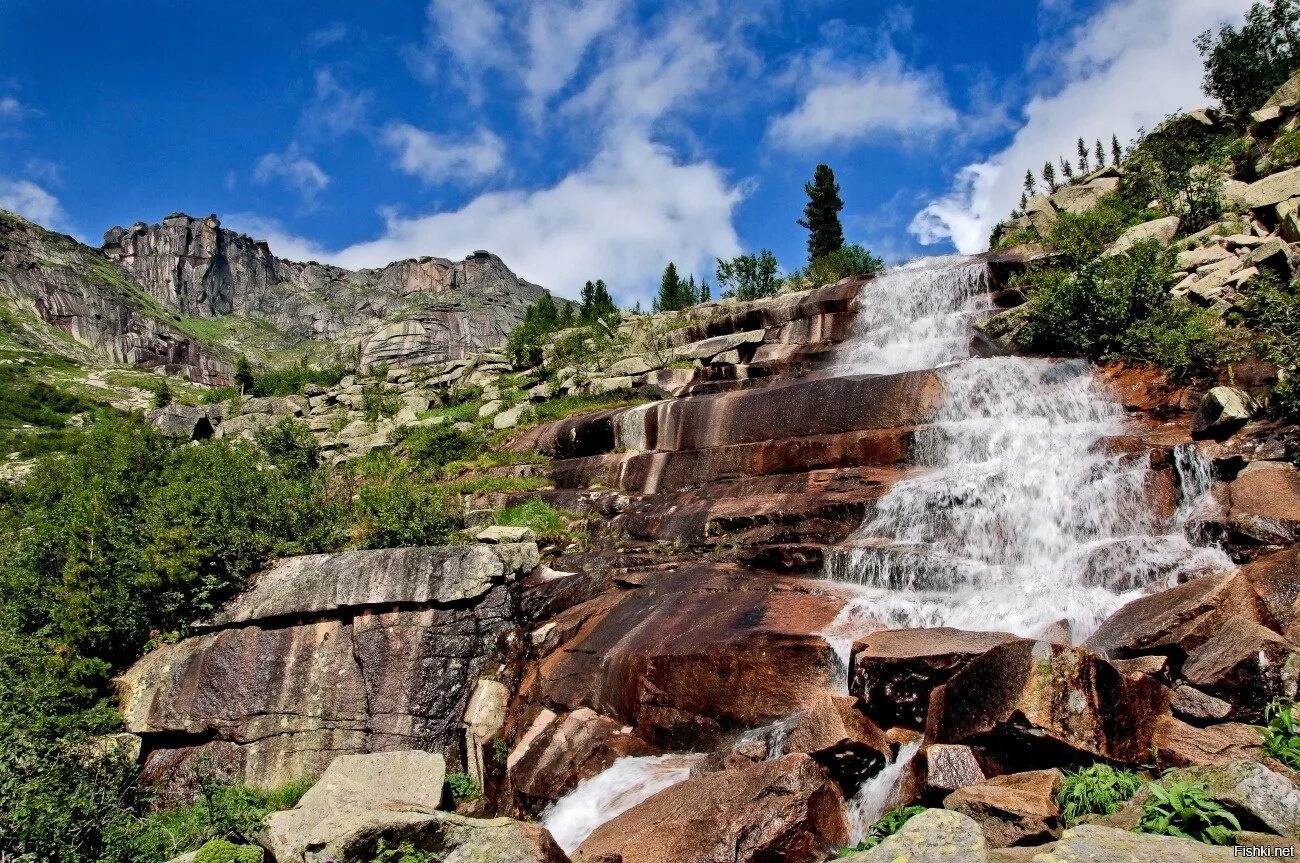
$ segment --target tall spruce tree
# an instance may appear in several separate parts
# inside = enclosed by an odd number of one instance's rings
[[[1078,167],[1081,175],[1085,175],[1090,172],[1089,150],[1083,137],[1082,136],[1077,139],[1077,150],[1079,158],[1078,163]]]
[[[234,377],[234,383],[239,389],[241,395],[250,393],[253,389],[254,385],[254,374],[250,363],[247,356],[241,354],[238,358],[235,366]]]
[[[804,189],[809,199],[804,209],[804,218],[797,223],[810,232],[807,245],[810,262],[840,250],[844,244],[843,229],[838,215],[844,205],[840,195],[840,187],[836,182],[833,170],[827,164],[817,164],[813,180],[805,185]]]
[[[1094,152],[1097,169],[1104,168],[1106,164],[1105,159],[1105,153],[1103,145],[1100,139],[1096,139]]]
[[[1058,187],[1056,180],[1056,176],[1055,169],[1049,161],[1044,163],[1042,171],[1042,177],[1050,192],[1055,192]]]
[[[1112,165],[1119,165],[1123,154],[1121,146],[1117,135],[1113,134],[1111,144]]]
[[[696,293],[692,277],[690,281],[680,278],[674,263],[670,261],[664,271],[655,305],[659,311],[674,311],[686,308],[694,304],[696,300]]]

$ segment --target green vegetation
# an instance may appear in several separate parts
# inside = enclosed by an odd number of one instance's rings
[[[1103,764],[1095,764],[1086,768],[1065,774],[1057,796],[1063,817],[1067,824],[1074,822],[1086,815],[1107,815],[1117,811],[1122,803],[1132,798],[1142,786],[1142,779],[1137,773]]]
[[[827,164],[817,164],[813,179],[803,187],[809,200],[804,209],[804,218],[797,223],[809,231],[807,245],[810,264],[839,252],[844,244],[844,236],[839,214],[844,205],[833,170]]]
[[[263,850],[259,846],[251,845],[237,845],[226,840],[219,839],[210,841],[200,848],[193,863],[261,863],[264,856]]]
[[[684,309],[709,299],[709,287],[706,281],[702,288],[697,288],[693,275],[686,279],[679,277],[675,264],[670,261],[664,270],[659,290],[654,305],[654,311],[674,311]]]
[[[325,368],[310,368],[303,361],[293,365],[259,372],[254,369],[245,357],[241,356],[236,366],[236,386],[212,389],[206,392],[203,399],[204,403],[218,403],[242,396],[259,398],[278,396],[302,395],[308,385],[331,387],[337,385],[348,372],[342,367],[337,365]]]
[[[75,446],[81,437],[80,430],[68,428],[68,420],[75,414],[86,414],[88,421],[113,412],[106,405],[53,386],[41,379],[40,372],[49,369],[64,370],[72,368],[70,363],[53,358],[46,358],[41,368],[30,362],[6,362],[0,365],[0,460],[14,452],[24,459],[45,453],[66,450]]]
[[[433,852],[417,851],[412,843],[406,842],[394,847],[381,838],[370,863],[432,863],[437,858]]]
[[[870,850],[878,845],[883,841],[896,833],[914,816],[926,811],[926,806],[907,806],[893,808],[872,824],[863,840],[856,845],[839,852],[841,857]]]
[[[495,515],[494,522],[499,525],[531,528],[539,538],[566,541],[580,536],[571,527],[572,523],[581,518],[575,514],[557,509],[536,497],[502,510]]]
[[[778,263],[774,254],[768,249],[763,249],[755,255],[741,255],[729,261],[718,259],[715,276],[719,284],[724,288],[722,297],[734,297],[741,300],[752,300],[777,294],[780,284],[778,273]]]
[[[1204,93],[1222,102],[1224,109],[1242,119],[1258,107],[1300,67],[1300,5],[1293,0],[1271,0],[1253,4],[1240,28],[1224,25],[1216,34],[1208,30],[1198,38],[1197,45],[1205,61]]]
[[[1295,283],[1285,287],[1273,272],[1262,272],[1251,283],[1247,296],[1249,301],[1244,321],[1253,333],[1252,347],[1261,356],[1277,365],[1286,376],[1273,390],[1269,397],[1269,406],[1277,414],[1294,422],[1300,419],[1300,288]]]
[[[563,419],[567,417],[595,411],[634,406],[647,403],[651,400],[646,396],[627,390],[617,390],[601,394],[589,395],[568,395],[556,397],[534,405],[530,409],[529,422],[535,424]]]
[[[1265,715],[1267,725],[1261,729],[1265,753],[1290,768],[1300,770],[1300,718],[1296,714],[1296,705],[1293,701],[1277,699],[1266,708]]]
[[[474,779],[469,774],[461,772],[453,772],[446,775],[446,783],[454,800],[458,803],[476,800],[482,797],[482,791]]]
[[[860,245],[850,244],[811,262],[806,268],[791,273],[788,278],[809,288],[832,284],[844,278],[871,275],[884,269],[883,261],[873,255]]]
[[[1241,828],[1238,818],[1212,798],[1205,784],[1197,782],[1175,781],[1163,786],[1152,782],[1146,786],[1151,798],[1143,805],[1142,817],[1136,830],[1142,832],[1188,839],[1214,845],[1231,845]]]

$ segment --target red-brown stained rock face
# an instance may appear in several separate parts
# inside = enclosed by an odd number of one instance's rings
[[[856,642],[853,649],[851,691],[864,700],[868,714],[883,728],[900,725],[919,729],[924,727],[926,710],[931,692],[976,657],[996,646],[1015,639],[1011,634],[991,632],[969,632],[948,628],[879,631]]]
[[[1297,678],[1300,674],[1300,654],[1295,646],[1279,635],[1249,619],[1235,616],[1229,619],[1217,633],[1189,655],[1182,669],[1182,676],[1191,685],[1232,705],[1231,718],[1249,722],[1262,722],[1265,708],[1274,698],[1293,699],[1297,691]]]
[[[842,795],[823,768],[806,755],[791,755],[780,759],[696,777],[666,789],[596,829],[579,847],[574,857],[590,860],[618,854],[624,863],[759,863],[778,860],[787,863],[816,863],[826,858],[831,849],[844,846],[848,837]]]
[[[1159,718],[1155,727],[1153,742],[1160,764],[1177,767],[1211,766],[1258,759],[1261,753],[1261,735],[1254,727],[1239,723],[1223,723],[1202,728],[1187,724],[1171,716]]]
[[[1240,568],[1240,574],[1253,588],[1271,619],[1261,621],[1281,633],[1286,633],[1296,622],[1296,602],[1300,595],[1300,551],[1290,548],[1285,550],[1262,556]]]
[[[1229,519],[1232,529],[1246,538],[1263,543],[1292,542],[1296,537],[1296,532],[1300,525],[1300,470],[1288,463],[1260,461],[1249,464],[1230,485],[1230,503]]]
[[[568,618],[586,619],[576,636],[540,662],[529,698],[559,711],[585,706],[634,727],[639,738],[665,748],[689,749],[714,744],[726,730],[756,727],[787,716],[803,708],[834,677],[836,661],[832,650],[817,632],[834,618],[842,602],[835,595],[819,593],[817,583],[726,567],[698,568],[639,576],[640,587],[626,592],[612,606],[600,599],[594,612],[585,602],[556,618],[561,627]]]
[[[1155,721],[1169,712],[1170,692],[1146,675],[1126,676],[1095,654],[1079,648],[1020,640],[995,647],[971,662],[933,694],[927,719],[926,739],[936,742],[965,743],[977,741],[994,751],[1021,759],[1041,744],[1062,754],[1070,752],[1135,764],[1147,763]]]
[[[1051,769],[999,776],[982,783],[959,789],[944,799],[944,808],[962,813],[978,821],[989,847],[1000,848],[1021,845],[1037,845],[1057,837],[1061,831],[1060,811],[1055,797],[1063,775],[1058,770]]]

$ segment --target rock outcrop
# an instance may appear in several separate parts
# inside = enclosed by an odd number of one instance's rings
[[[204,626],[211,631],[154,650],[118,680],[125,726],[146,740],[143,774],[183,796],[191,789],[190,765],[205,754],[248,782],[265,787],[320,773],[336,755],[412,748],[440,752],[458,769],[472,760],[465,751],[467,703],[478,679],[498,673],[509,652],[517,616],[511,583],[538,562],[535,544],[438,548],[410,548],[286,559],[262,574],[245,593]]]
[[[266,243],[222,227],[215,215],[200,219],[177,213],[164,218],[160,224],[112,228],[104,236],[103,255],[131,276],[162,307],[188,317],[253,316],[274,326],[283,345],[319,340],[326,349],[359,345],[361,369],[381,364],[397,367],[429,365],[502,345],[510,331],[521,322],[527,306],[542,296],[543,289],[515,276],[498,257],[480,251],[459,262],[430,257],[395,262],[378,269],[349,270],[316,262],[298,263],[276,257]]]

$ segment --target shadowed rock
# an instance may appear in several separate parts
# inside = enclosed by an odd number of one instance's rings
[[[1183,668],[1183,676],[1191,685],[1232,705],[1231,717],[1250,722],[1262,721],[1265,708],[1274,699],[1293,699],[1297,691],[1297,679],[1300,675],[1300,654],[1290,642],[1268,629],[1246,618],[1233,617],[1211,638],[1190,654]]]
[[[944,808],[970,816],[978,823],[989,846],[999,848],[1017,845],[1037,845],[1055,838],[1060,832],[1060,811],[1055,797],[1062,778],[1060,771],[1054,769],[1027,772],[995,777],[985,782],[957,790],[944,800]]]

